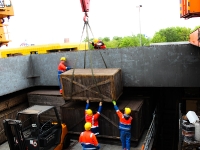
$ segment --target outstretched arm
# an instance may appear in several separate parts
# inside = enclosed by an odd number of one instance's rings
[[[86,114],[86,112],[89,107],[89,100],[87,100],[86,103],[85,112],[85,116]]]
[[[100,114],[102,109],[102,102],[99,103],[98,113]]]
[[[118,116],[119,117],[121,117],[123,115],[119,109],[116,104],[116,101],[112,101],[113,104],[115,109]]]
[[[87,99],[86,104],[85,110],[87,110],[89,107],[89,99],[88,101]]]
[[[97,120],[99,118],[102,108],[102,102],[100,102],[99,105],[98,111],[97,112],[94,116],[94,120]]]

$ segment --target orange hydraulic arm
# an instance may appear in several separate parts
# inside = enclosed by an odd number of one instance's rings
[[[184,18],[187,19],[196,17],[200,17],[200,1],[198,0],[180,0],[180,18]],[[190,34],[189,41],[191,44],[196,46],[200,47],[200,29],[197,29],[197,30]]]
[[[6,45],[7,46],[10,41],[9,38],[7,27],[9,25],[4,24],[5,19],[6,17],[9,21],[10,17],[10,16],[14,16],[14,12],[11,0],[0,0],[0,48],[2,45]]]

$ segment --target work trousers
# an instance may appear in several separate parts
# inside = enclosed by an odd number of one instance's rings
[[[91,130],[96,136],[99,135],[99,127],[92,127]]]
[[[82,150],[99,150],[96,148],[93,149],[89,148],[82,148]]]
[[[131,132],[129,131],[120,130],[120,139],[122,143],[122,149],[125,150],[123,149],[127,150],[130,150],[130,144],[131,136]]]
[[[62,71],[58,71],[58,80],[60,91],[62,88],[60,80],[60,76],[63,72]]]

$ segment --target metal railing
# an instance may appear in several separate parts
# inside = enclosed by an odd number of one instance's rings
[[[147,150],[152,147],[149,147],[153,137],[154,137],[156,129],[155,126],[155,122],[156,112],[156,108],[153,114],[153,118],[151,124],[149,128],[146,136],[143,144],[141,150]]]
[[[181,107],[181,103],[179,103],[179,137],[178,150],[181,150],[182,148],[182,116]]]

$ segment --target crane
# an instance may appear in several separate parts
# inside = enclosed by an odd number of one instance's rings
[[[90,46],[89,37],[88,28],[89,28],[91,32],[93,37],[94,37],[93,33],[89,24],[88,18],[88,14],[90,6],[90,0],[80,0],[81,5],[82,9],[82,12],[84,12],[84,17],[83,18],[84,24],[82,33],[81,38],[82,41],[82,37],[85,29],[86,27],[86,34],[87,36],[86,37],[88,41],[88,49]]]
[[[9,21],[10,17],[10,16],[14,16],[13,6],[11,0],[0,0],[0,47],[4,45],[8,46],[9,41],[10,43],[9,37],[8,30],[7,26],[9,25],[5,24],[4,25],[5,19],[6,17]],[[5,27],[6,29],[7,31],[5,31]]]

